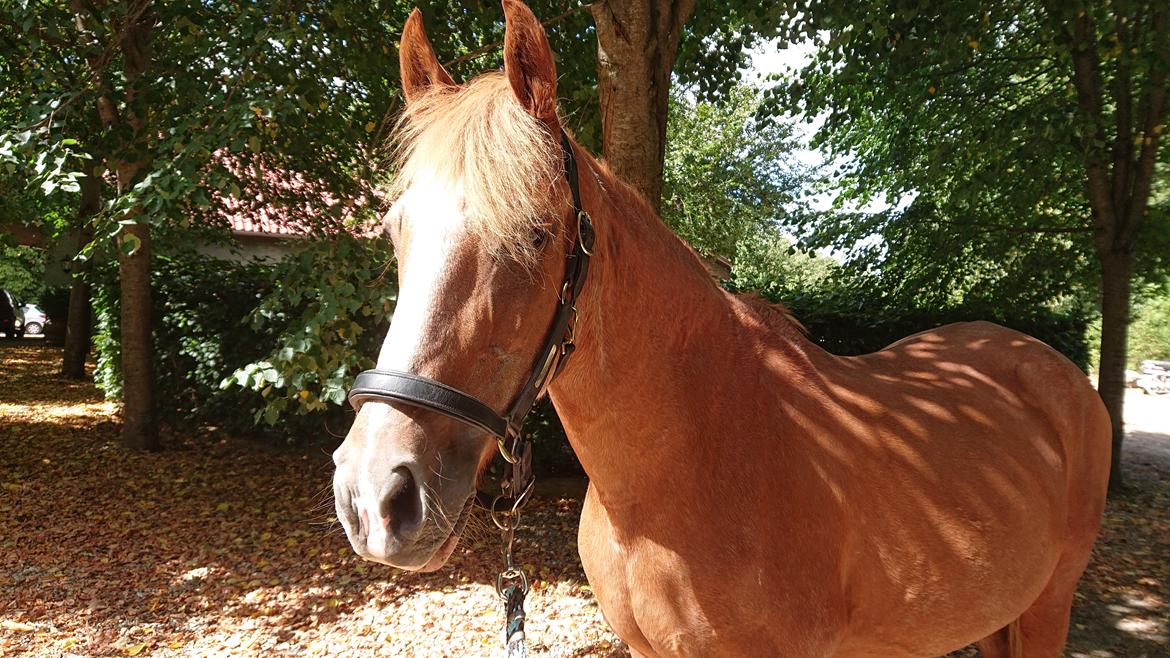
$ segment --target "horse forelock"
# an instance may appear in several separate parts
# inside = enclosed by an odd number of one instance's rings
[[[544,122],[531,116],[517,101],[503,73],[485,74],[458,88],[437,88],[410,102],[400,117],[394,133],[398,144],[395,160],[397,174],[391,192],[397,196],[422,179],[436,181],[463,195],[468,230],[480,238],[486,250],[530,265],[534,261],[533,230],[546,225],[557,210],[556,184],[561,174],[560,143]]]

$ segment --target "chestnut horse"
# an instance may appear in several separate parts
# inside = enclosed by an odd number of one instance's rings
[[[593,264],[578,302],[576,354],[550,386],[551,398],[590,482],[580,525],[580,557],[606,620],[637,656],[929,657],[978,641],[985,656],[1059,657],[1065,642],[1073,596],[1102,518],[1110,453],[1110,423],[1099,397],[1075,365],[1037,339],[988,323],[955,324],[920,333],[864,357],[838,357],[815,346],[783,309],[726,293],[714,283],[694,253],[667,229],[645,201],[581,148],[571,144],[579,168],[580,196],[596,228]],[[377,367],[417,373],[468,392],[499,411],[517,398],[549,326],[577,226],[562,163],[554,59],[539,21],[517,0],[505,0],[504,70],[457,85],[439,64],[416,11],[406,23],[401,45],[401,74],[407,105],[400,127],[399,197],[383,223],[399,258],[400,298]],[[337,511],[355,551],[369,559],[411,570],[436,570],[454,549],[480,473],[497,446],[485,432],[426,409],[368,400],[335,455]]]

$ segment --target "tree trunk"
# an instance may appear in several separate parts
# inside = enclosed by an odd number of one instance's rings
[[[149,220],[140,206],[126,213],[119,236],[120,313],[123,415],[122,447],[132,450],[157,450],[160,446],[157,422],[153,357],[151,288],[151,241]],[[139,93],[141,82],[152,60],[150,38],[157,18],[150,1],[134,5],[135,11],[126,16],[119,32],[119,47],[123,60],[122,74],[125,81],[124,105],[121,110],[108,93],[100,95],[97,101],[99,117],[107,128],[121,123],[130,129],[128,139],[117,152],[137,154],[134,160],[111,159],[110,168],[116,172],[118,196],[129,194],[140,173],[150,161],[136,142],[147,132],[145,113]]]
[[[151,321],[150,261],[151,251],[149,226],[144,223],[124,225],[119,242],[121,365],[123,379],[122,442],[125,448],[133,450],[156,450],[160,447],[155,410],[153,352]],[[137,245],[131,254],[126,253],[136,241]]]
[[[603,133],[603,154],[612,171],[639,191],[657,211],[660,203],[671,77],[683,26],[694,10],[695,0],[598,0],[590,6],[597,28],[598,46],[597,65]]]
[[[88,260],[74,260],[71,266],[72,278],[63,355],[62,376],[73,379],[86,379],[85,364],[91,345],[91,286],[88,278],[91,267]],[[85,176],[80,180],[81,196],[77,216],[77,225],[80,229],[80,248],[84,248],[93,238],[92,218],[100,209],[100,193],[101,179],[95,167],[88,166]]]
[[[1071,63],[1070,80],[1077,94],[1078,108],[1090,129],[1082,135],[1085,156],[1086,196],[1093,214],[1095,246],[1102,273],[1102,330],[1097,390],[1111,416],[1112,442],[1110,492],[1120,491],[1124,485],[1121,457],[1124,435],[1125,366],[1135,243],[1147,219],[1161,136],[1167,116],[1167,79],[1170,50],[1170,10],[1163,1],[1131,6],[1127,10],[1137,10],[1138,18],[1117,15],[1115,41],[1121,57],[1112,57],[1113,79],[1108,88],[1099,53],[1103,40],[1094,21],[1094,11],[1050,1],[1047,9],[1068,45]],[[1143,25],[1148,41],[1133,41],[1140,33],[1129,28],[1134,24]],[[1128,55],[1147,55],[1146,66],[1138,66]],[[1113,134],[1109,135],[1106,108],[1112,104]],[[1143,70],[1144,82],[1136,75]]]
[[[1130,307],[1131,277],[1133,262],[1132,255],[1122,252],[1100,253],[1103,287],[1100,353],[1098,368],[1098,392],[1110,414],[1112,426],[1112,450],[1109,489],[1116,494],[1124,485],[1121,457],[1124,438],[1124,417],[1123,413],[1126,390],[1125,373],[1127,362],[1127,341]]]

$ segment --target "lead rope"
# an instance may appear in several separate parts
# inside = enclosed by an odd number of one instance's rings
[[[511,513],[505,518],[509,519],[507,529],[503,531],[505,568],[498,574],[496,583],[497,593],[504,602],[505,622],[505,658],[525,658],[527,654],[525,640],[525,617],[524,602],[529,589],[529,583],[523,570],[514,566],[512,553],[515,524],[518,524],[518,514]]]

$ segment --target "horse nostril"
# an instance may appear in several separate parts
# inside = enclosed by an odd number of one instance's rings
[[[343,485],[335,483],[334,487],[335,509],[338,519],[347,529],[347,533],[350,529],[360,537],[366,536],[368,528],[364,513],[357,504],[355,498],[349,488]]]
[[[395,535],[399,535],[404,532],[408,533],[418,527],[421,522],[422,506],[417,486],[410,470],[404,466],[399,466],[392,472],[386,492],[382,499],[380,509],[381,516],[389,522],[388,530]]]

